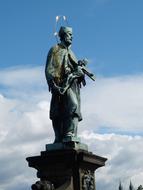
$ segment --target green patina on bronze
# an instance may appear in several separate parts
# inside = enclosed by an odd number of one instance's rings
[[[85,85],[85,74],[89,76],[93,81],[94,79],[93,74],[87,71],[85,67],[86,61],[78,61],[71,49],[72,39],[72,27],[64,27],[62,26],[59,31],[59,35],[61,42],[50,49],[49,53],[48,53],[45,71],[47,82],[49,86],[49,90],[51,91],[52,95],[50,110],[50,118],[52,121],[53,128],[55,133],[55,143],[66,142],[70,139],[76,139],[77,135],[77,130],[78,122],[82,120],[80,105],[80,90],[81,84]]]

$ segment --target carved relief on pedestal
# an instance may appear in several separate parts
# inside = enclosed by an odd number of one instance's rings
[[[95,190],[94,174],[94,173],[89,170],[87,170],[83,172],[82,179],[82,190]]]
[[[38,181],[30,187],[32,188],[30,189],[35,190],[54,190],[55,189],[53,184],[51,182],[47,181]]]

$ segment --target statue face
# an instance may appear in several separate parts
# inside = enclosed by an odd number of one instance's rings
[[[71,31],[67,31],[66,33],[65,31],[63,42],[64,40],[64,42],[66,46],[70,46],[72,43],[73,35]]]

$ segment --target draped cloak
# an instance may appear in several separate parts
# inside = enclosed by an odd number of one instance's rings
[[[61,43],[51,48],[48,54],[46,64],[45,73],[47,81],[49,88],[52,93],[51,103],[50,108],[50,119],[63,118],[63,119],[67,117],[78,117],[79,122],[82,118],[80,108],[80,85],[78,81],[78,79],[75,79],[69,89],[63,94],[63,95],[53,92],[50,86],[52,80],[53,81],[60,87],[64,79],[64,75],[67,69],[70,73],[73,73],[77,63],[77,60],[74,54],[71,49],[66,47]]]

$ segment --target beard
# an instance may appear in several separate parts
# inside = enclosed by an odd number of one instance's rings
[[[68,46],[72,44],[72,39],[68,38],[65,38],[65,44]]]

